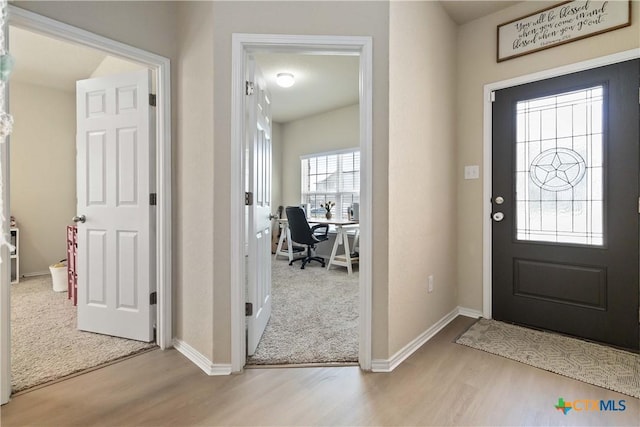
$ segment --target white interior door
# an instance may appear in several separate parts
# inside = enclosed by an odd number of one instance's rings
[[[252,202],[248,207],[248,246],[247,301],[252,304],[252,313],[247,319],[247,330],[248,336],[247,353],[253,356],[271,314],[271,205],[271,167],[272,159],[270,99],[265,81],[259,68],[253,59],[249,58],[247,70],[247,81],[253,83],[253,93],[246,95],[247,115],[246,143],[248,160],[247,189],[253,196]]]
[[[78,244],[78,329],[148,342],[154,339],[155,306],[151,305],[150,294],[156,290],[153,272],[154,235],[150,197],[153,187],[151,111],[149,103],[150,83],[150,70],[140,71],[77,82],[77,208]]]

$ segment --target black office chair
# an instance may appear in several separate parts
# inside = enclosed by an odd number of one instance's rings
[[[320,257],[314,256],[312,251],[317,243],[328,240],[328,224],[319,224],[311,227],[307,221],[304,210],[298,206],[290,206],[286,208],[286,213],[288,221],[291,238],[293,242],[307,246],[307,252],[306,256],[292,260],[289,265],[296,261],[301,260],[302,264],[301,269],[304,269],[306,264],[312,261],[320,262],[323,268],[325,265],[325,260]],[[324,234],[320,231],[324,228]]]

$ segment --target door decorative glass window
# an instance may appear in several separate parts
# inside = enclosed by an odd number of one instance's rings
[[[604,245],[603,222],[604,199],[603,172],[604,165],[603,146],[603,86],[598,86],[546,97],[532,99],[518,102],[516,106],[517,123],[516,128],[516,166],[515,170],[516,194],[516,240],[595,245]]]

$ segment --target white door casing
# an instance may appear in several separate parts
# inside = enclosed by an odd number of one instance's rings
[[[247,91],[246,100],[247,111],[246,140],[248,159],[247,188],[253,199],[248,208],[248,246],[247,301],[252,305],[252,314],[247,317],[247,354],[253,356],[271,314],[271,197],[271,178],[272,158],[270,98],[262,72],[253,58],[248,58],[248,65],[246,71],[246,80],[253,89]]]
[[[372,169],[373,131],[373,42],[371,37],[348,36],[293,35],[271,34],[246,34],[234,33],[232,37],[231,160],[230,170],[231,190],[230,217],[231,239],[230,249],[231,267],[231,372],[240,372],[246,363],[245,302],[245,273],[248,267],[245,263],[244,237],[245,227],[244,205],[245,137],[246,120],[245,93],[246,70],[248,53],[267,53],[285,50],[289,53],[355,55],[360,57],[360,95],[359,112],[361,163],[360,220],[360,270],[359,362],[362,369],[369,370],[372,366],[372,215],[373,173]]]
[[[78,329],[148,342],[154,340],[155,305],[150,305],[150,293],[156,290],[152,279],[153,231],[150,224],[153,211],[149,199],[155,178],[151,173],[151,108],[149,104],[150,82],[150,71],[145,69],[135,72],[79,81],[77,83],[77,216],[86,216],[86,222],[78,222]]]
[[[8,4],[8,20],[11,25],[70,42],[97,49],[118,57],[128,59],[146,66],[155,73],[157,84],[157,112],[158,117],[155,130],[156,140],[156,161],[154,165],[158,195],[155,221],[157,225],[156,232],[155,276],[157,281],[157,344],[163,349],[173,346],[172,309],[172,248],[171,213],[172,209],[171,168],[171,75],[170,59],[125,44]],[[9,311],[10,303],[9,270],[4,267],[0,281],[0,310],[2,317],[0,332],[0,404],[9,402],[11,373],[10,354],[10,322]],[[3,183],[7,189],[10,185],[8,171],[9,161],[8,144],[4,144],[5,149],[0,150],[0,161],[8,166],[4,170]],[[8,191],[2,193],[5,208],[9,211]],[[8,234],[8,223],[5,223],[6,229]]]

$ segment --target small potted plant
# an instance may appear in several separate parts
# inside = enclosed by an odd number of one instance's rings
[[[332,217],[331,209],[335,206],[335,202],[329,201],[326,202],[321,204],[320,206],[326,210],[325,216],[327,220],[330,220]]]

